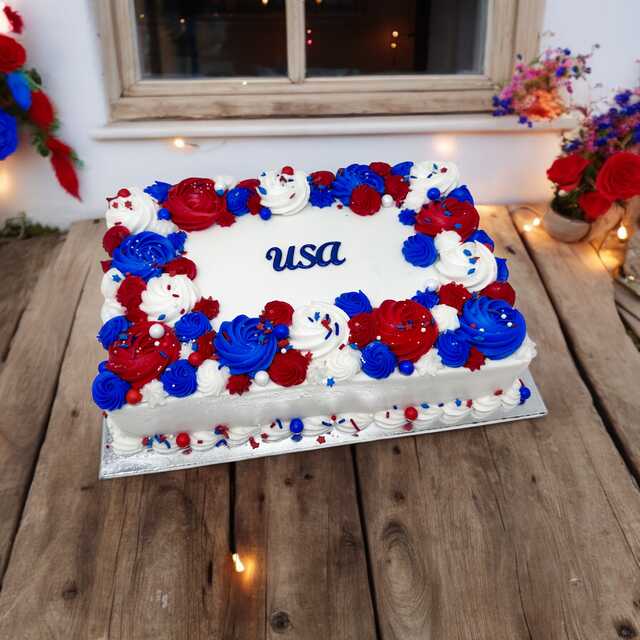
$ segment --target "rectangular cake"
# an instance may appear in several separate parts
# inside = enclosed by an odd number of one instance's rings
[[[382,434],[416,432],[495,415],[506,416],[530,395],[520,378],[536,353],[522,315],[516,308],[505,259],[495,256],[493,240],[479,226],[479,216],[468,188],[460,184],[458,168],[451,162],[418,162],[355,164],[337,170],[306,173],[288,166],[237,182],[230,177],[189,178],[175,185],[157,181],[146,188],[127,187],[107,199],[103,292],[102,323],[98,339],[108,353],[92,385],[93,398],[106,417],[115,454],[192,453],[217,447],[245,446],[248,452],[288,438],[295,442],[310,438],[322,445],[329,438],[354,438],[365,429]]]

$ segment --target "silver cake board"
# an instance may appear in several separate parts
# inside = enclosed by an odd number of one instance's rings
[[[118,456],[110,447],[110,436],[105,420],[103,425],[99,479],[106,479],[186,469],[215,464],[219,464],[263,457],[323,449],[336,446],[357,444],[367,442],[428,434],[538,418],[547,415],[547,409],[529,370],[522,377],[523,382],[531,390],[531,395],[525,403],[505,412],[502,408],[484,419],[467,419],[453,425],[449,425],[437,422],[429,428],[400,433],[381,433],[379,429],[366,429],[356,434],[343,434],[335,430],[324,435],[324,443],[317,442],[316,438],[304,438],[297,443],[290,439],[269,443],[262,443],[255,450],[247,443],[237,447],[219,446],[206,451],[191,451],[187,453],[179,451],[169,456],[146,450],[129,456]]]

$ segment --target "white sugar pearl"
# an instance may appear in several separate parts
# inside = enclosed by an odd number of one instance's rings
[[[434,291],[438,289],[439,285],[439,281],[435,279],[431,278],[425,282],[425,288],[430,291]]]
[[[394,201],[393,197],[389,194],[384,194],[382,197],[382,206],[385,207],[390,207],[394,205]]]
[[[256,373],[254,379],[255,383],[261,386],[265,386],[269,383],[270,379],[269,375],[267,371],[261,370]]]
[[[161,339],[165,334],[165,328],[160,324],[152,324],[149,329],[149,336],[155,339]]]

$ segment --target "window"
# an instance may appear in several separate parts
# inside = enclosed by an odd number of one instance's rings
[[[497,83],[510,76],[515,51],[530,56],[535,51],[544,0],[104,0],[100,5],[113,119],[254,117],[261,116],[309,116],[487,111]]]

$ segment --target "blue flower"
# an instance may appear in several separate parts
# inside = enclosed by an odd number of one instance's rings
[[[277,340],[273,332],[267,333],[257,327],[262,321],[258,318],[251,318],[244,315],[239,315],[232,321],[226,321],[221,324],[214,341],[220,364],[229,367],[231,374],[254,374],[258,371],[268,369],[275,355],[277,348]]]
[[[406,260],[414,266],[423,267],[427,267],[433,264],[436,260],[438,255],[433,238],[423,234],[416,234],[406,239],[402,248],[402,252]]]
[[[6,75],[6,79],[7,85],[16,103],[22,110],[27,111],[31,106],[32,100],[30,87],[27,79],[24,73],[20,71],[15,71]]]
[[[409,175],[413,166],[413,162],[409,161],[405,161],[392,166],[391,171],[391,175],[399,175],[405,177]]]
[[[167,199],[169,190],[171,189],[172,185],[168,183],[159,181],[155,181],[153,185],[147,186],[144,190],[144,192],[150,195],[159,203],[163,203]]]
[[[189,342],[195,340],[204,334],[212,330],[211,323],[204,313],[195,311],[183,315],[175,324],[175,332],[178,338],[182,342]]]
[[[310,196],[309,201],[311,205],[320,208],[330,207],[334,201],[334,195],[329,187],[320,186],[316,186],[312,184],[310,190]]]
[[[147,280],[162,273],[162,266],[177,257],[176,247],[170,238],[180,234],[170,234],[169,238],[147,230],[142,232],[125,237],[121,244],[114,251],[112,257],[112,266],[125,274],[137,275]]]
[[[186,397],[196,392],[197,386],[196,370],[186,359],[180,359],[170,364],[165,370],[160,378],[164,389],[169,395],[177,397]]]
[[[367,296],[360,290],[356,292],[347,292],[340,295],[335,299],[335,305],[341,309],[350,317],[352,317],[360,313],[367,313],[372,311],[372,306]]]
[[[395,369],[397,362],[397,358],[387,345],[380,342],[372,342],[363,349],[361,354],[362,366],[362,371],[367,375],[375,379],[381,379],[389,377]]]
[[[338,170],[335,181],[332,183],[331,187],[334,196],[346,206],[350,206],[352,190],[361,185],[367,185],[373,188],[381,194],[384,194],[384,179],[372,170],[368,165],[356,164],[352,164],[347,167]]]
[[[452,331],[445,331],[439,334],[436,344],[439,355],[444,365],[450,367],[460,367],[464,365],[469,358],[471,347],[470,343],[468,342],[464,333],[459,329]]]
[[[398,215],[398,218],[401,223],[408,226],[414,226],[416,222],[416,218],[417,214],[414,210],[408,209],[402,209]]]
[[[12,116],[1,110],[0,111],[0,160],[3,160],[16,151],[18,144],[18,136],[16,119]]]
[[[489,247],[493,252],[495,245],[494,241],[491,238],[484,230],[478,229],[469,236],[466,241],[468,242],[475,241],[485,245]]]
[[[94,379],[92,386],[92,392],[93,400],[100,409],[107,411],[117,410],[125,404],[126,394],[130,387],[130,384],[113,373],[106,370],[99,373]]]
[[[110,345],[118,339],[121,334],[126,334],[129,327],[130,323],[125,316],[116,316],[107,321],[101,328],[98,334],[97,338],[104,348],[108,349]]]
[[[474,200],[467,186],[465,185],[461,185],[455,189],[450,192],[447,196],[449,198],[454,198],[460,202],[467,202],[473,205],[474,204]]]
[[[440,303],[438,292],[427,289],[423,292],[417,290],[416,295],[411,298],[414,301],[429,309],[436,305]]]
[[[501,258],[496,257],[497,271],[497,275],[496,280],[499,282],[506,282],[509,277],[509,271],[507,265],[507,259]]]
[[[244,187],[235,187],[227,192],[226,196],[227,204],[227,208],[234,216],[240,216],[249,212],[248,201],[252,193],[251,190]]]

